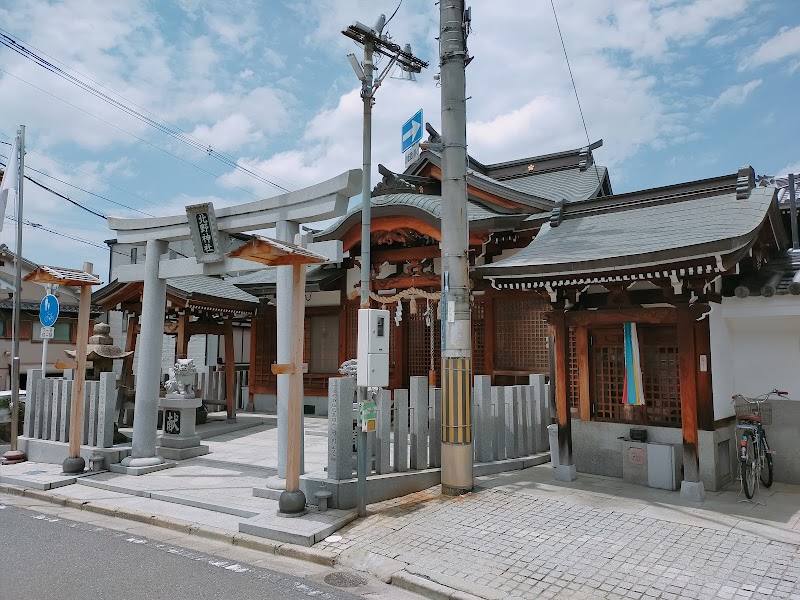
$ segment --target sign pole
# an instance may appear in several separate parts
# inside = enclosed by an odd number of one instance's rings
[[[48,348],[49,337],[43,336],[41,367],[42,373],[42,378],[46,377],[47,354]],[[52,284],[46,284],[46,295],[48,296],[52,294],[53,287]],[[47,324],[41,323],[43,327]]]

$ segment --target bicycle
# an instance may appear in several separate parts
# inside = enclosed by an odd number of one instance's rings
[[[775,389],[756,398],[748,398],[740,394],[735,394],[732,398],[739,423],[735,428],[740,431],[740,448],[739,452],[740,472],[743,490],[747,499],[752,499],[755,492],[756,483],[759,479],[766,488],[770,487],[773,482],[773,453],[769,447],[763,426],[771,424],[772,408],[767,402],[772,395],[785,396],[789,393]]]

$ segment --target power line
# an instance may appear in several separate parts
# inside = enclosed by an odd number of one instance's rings
[[[127,134],[141,142],[151,146],[213,177],[223,179],[227,177],[218,175],[151,142],[132,133],[119,126],[96,115],[72,103],[5,70],[0,67],[0,72],[4,73],[78,110],[122,132]],[[257,198],[261,198],[256,194],[233,183],[229,182],[229,184]]]
[[[227,165],[248,175],[261,182],[286,192],[288,189],[246,167],[240,165],[235,157],[215,149],[210,145],[196,138],[179,127],[164,120],[153,113],[131,102],[106,86],[98,85],[123,101],[118,100],[43,58],[22,44],[11,34],[5,30],[0,29],[0,43],[37,65],[69,82],[129,115],[182,142],[213,157]],[[74,71],[89,81],[96,82],[62,63],[67,68]],[[136,110],[132,106],[142,109],[152,117]],[[261,171],[270,177],[274,176]]]
[[[55,235],[102,249],[107,250],[110,248],[106,245],[102,245],[68,234],[49,228],[39,223],[32,222],[27,219],[23,219],[23,225]],[[8,215],[4,218],[14,222],[18,222],[18,218]],[[129,256],[125,253],[111,249],[112,252],[119,254],[123,256]]]
[[[74,200],[25,174],[26,179],[39,187],[53,194],[96,216],[106,219],[107,216]],[[114,201],[89,191],[62,180],[36,169],[26,165],[26,170],[31,170],[64,184],[75,188],[79,190],[125,208],[153,218],[154,215]],[[0,161],[0,166],[5,167],[6,165]]]
[[[147,216],[154,217],[155,215],[146,212],[107,198],[94,192],[90,191],[46,173],[26,165],[26,170],[29,169],[50,178],[63,184],[74,188],[85,193],[96,197],[121,207]],[[46,189],[48,189],[40,183],[31,179],[35,183]],[[26,178],[30,179],[28,176]]]
[[[57,163],[71,170],[101,182],[111,187],[131,196],[142,200],[156,207],[160,206],[145,197],[118,186],[111,182],[92,174],[76,168],[54,157],[33,149],[26,145],[26,154],[29,152],[39,155],[47,159]],[[12,140],[12,137],[0,130],[0,135]],[[121,204],[119,205],[131,210],[141,212],[137,209]],[[11,146],[11,143],[0,140],[0,144]],[[103,197],[101,198],[113,203],[115,202]],[[67,185],[73,185],[69,183],[63,182]],[[46,176],[53,177],[44,173]]]
[[[563,36],[560,27],[554,3],[554,0],[550,0],[553,13],[561,43],[571,80],[578,107],[586,137],[587,145],[591,147],[591,141],[588,132],[588,130],[582,109],[574,77],[571,68]],[[598,180],[598,184],[602,187],[602,182],[600,181],[599,170],[595,164],[595,173]]]

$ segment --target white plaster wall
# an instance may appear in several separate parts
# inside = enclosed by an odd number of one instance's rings
[[[196,367],[206,366],[206,335],[196,335],[191,336],[188,344],[187,357],[194,360]]]
[[[161,364],[163,373],[167,373],[170,368],[174,366],[176,357],[176,337],[174,336],[162,335],[162,357]]]
[[[782,296],[777,298],[723,299],[723,317],[728,326],[729,338],[728,346],[731,357],[729,378],[732,382],[733,393],[740,393],[746,396],[755,396],[775,388],[789,392],[789,399],[800,400],[800,378],[796,375],[800,369],[800,296]],[[715,371],[714,378],[716,383],[717,375]]]
[[[732,355],[731,351],[732,343],[732,338],[729,328],[728,321],[723,318],[722,305],[711,302],[712,310],[708,317],[710,324],[711,356],[712,386],[714,419],[718,420],[733,416],[735,412],[731,400],[734,390]]]

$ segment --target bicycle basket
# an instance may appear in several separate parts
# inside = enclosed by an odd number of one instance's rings
[[[737,419],[744,415],[760,415],[762,425],[771,425],[772,421],[772,407],[770,402],[760,402],[756,403],[754,399],[748,399],[738,394],[734,399],[734,405]]]

